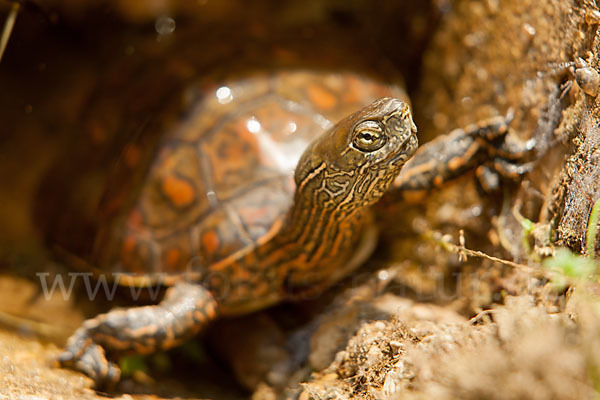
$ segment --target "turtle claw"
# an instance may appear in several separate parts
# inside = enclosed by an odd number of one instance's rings
[[[82,328],[77,329],[73,335],[69,338],[66,346],[66,350],[58,357],[58,360],[61,365],[70,365],[76,359],[80,358],[85,351],[93,342],[89,335],[88,330],[84,327],[80,327]]]
[[[107,360],[104,349],[99,345],[92,341],[86,331],[82,328],[77,331],[69,341],[67,345],[67,350],[60,354],[57,360],[62,367],[67,367],[83,373],[90,377],[94,382],[95,389],[110,389],[114,387],[120,379],[121,375],[121,371],[117,365]]]

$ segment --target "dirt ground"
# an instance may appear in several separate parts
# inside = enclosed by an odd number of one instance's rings
[[[134,398],[253,399],[579,399],[600,397],[600,311],[597,255],[600,241],[589,242],[592,206],[600,197],[600,116],[598,88],[600,10],[592,0],[438,0],[430,2],[382,2],[379,9],[364,1],[259,2],[248,10],[236,0],[188,2],[79,2],[58,0],[24,3],[0,69],[0,117],[3,126],[0,143],[0,399]],[[394,81],[403,74],[412,101],[421,143],[487,117],[515,112],[511,127],[521,140],[536,139],[535,158],[531,172],[492,195],[479,192],[471,174],[415,201],[384,201],[378,209],[382,238],[376,252],[360,272],[318,299],[300,304],[290,304],[237,319],[220,321],[201,338],[173,351],[146,358],[110,393],[95,392],[86,376],[56,367],[56,358],[70,333],[99,307],[56,295],[46,297],[41,283],[44,276],[65,270],[43,243],[33,207],[40,186],[74,130],[78,130],[92,98],[115,110],[115,120],[125,119],[125,109],[107,88],[95,89],[111,66],[133,51],[138,55],[162,39],[161,49],[147,60],[163,60],[166,37],[157,34],[156,19],[167,14],[175,18],[186,38],[219,31],[208,43],[231,40],[234,46],[214,46],[214,58],[202,59],[200,69],[211,79],[240,48],[247,49],[244,58],[262,60],[265,50],[255,43],[269,43],[285,64],[298,62],[282,43],[294,42],[293,50],[328,55],[329,68],[344,60],[352,46],[374,46],[383,58],[357,60],[357,67]],[[351,37],[349,47],[327,48],[338,35]],[[155,75],[187,70],[174,61]],[[238,27],[239,32],[220,33],[223,23]],[[10,3],[0,3],[1,15],[7,15]],[[282,34],[272,44],[271,32]],[[187,57],[195,51],[181,47]]]

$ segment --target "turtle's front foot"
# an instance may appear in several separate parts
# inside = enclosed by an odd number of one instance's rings
[[[84,322],[83,326],[76,331],[68,341],[66,351],[58,358],[61,365],[83,372],[94,380],[97,388],[111,388],[120,378],[120,371],[117,365],[107,360],[105,351],[120,354],[146,354],[171,348],[197,333],[216,316],[217,303],[209,291],[197,284],[181,282],[168,289],[163,300],[157,305],[138,307],[127,309],[116,309]]]
[[[119,368],[115,363],[108,361],[103,348],[92,340],[89,334],[88,330],[85,326],[78,329],[68,341],[66,349],[57,359],[62,367],[67,367],[84,373],[94,380],[96,388],[113,388],[120,379],[121,373]]]
[[[420,147],[413,158],[408,161],[394,182],[395,193],[426,192],[474,169],[481,188],[486,192],[493,192],[500,189],[504,180],[516,180],[533,169],[534,163],[536,140],[530,140],[523,142],[508,126],[514,115],[510,110],[506,116],[494,117],[463,129],[457,129],[446,135],[440,136]]]

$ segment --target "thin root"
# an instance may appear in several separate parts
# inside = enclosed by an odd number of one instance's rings
[[[19,3],[15,1],[12,5],[9,13],[5,22],[4,27],[2,33],[0,37],[0,63],[4,53],[9,39],[12,33],[14,26],[18,13],[20,7]]]

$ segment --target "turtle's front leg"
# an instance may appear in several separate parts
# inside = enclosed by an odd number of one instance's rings
[[[58,357],[61,365],[73,368],[90,376],[96,383],[96,387],[109,386],[120,380],[120,371],[117,365],[107,360],[105,350],[109,352],[146,354],[162,349],[166,349],[176,346],[186,339],[198,333],[208,322],[217,316],[217,304],[211,293],[198,284],[179,283],[167,290],[164,299],[157,305],[123,309],[116,309],[86,321],[69,339],[65,351]]]
[[[408,161],[394,182],[393,191],[399,193],[428,191],[462,175],[467,172],[478,168],[477,176],[480,181],[482,188],[491,191],[498,190],[500,183],[500,177],[515,179],[532,169],[532,164],[527,162],[532,156],[535,144],[534,139],[523,143],[508,127],[513,116],[510,112],[506,117],[495,117],[469,126],[465,129],[456,129],[449,134],[441,136],[421,146],[412,159]]]

